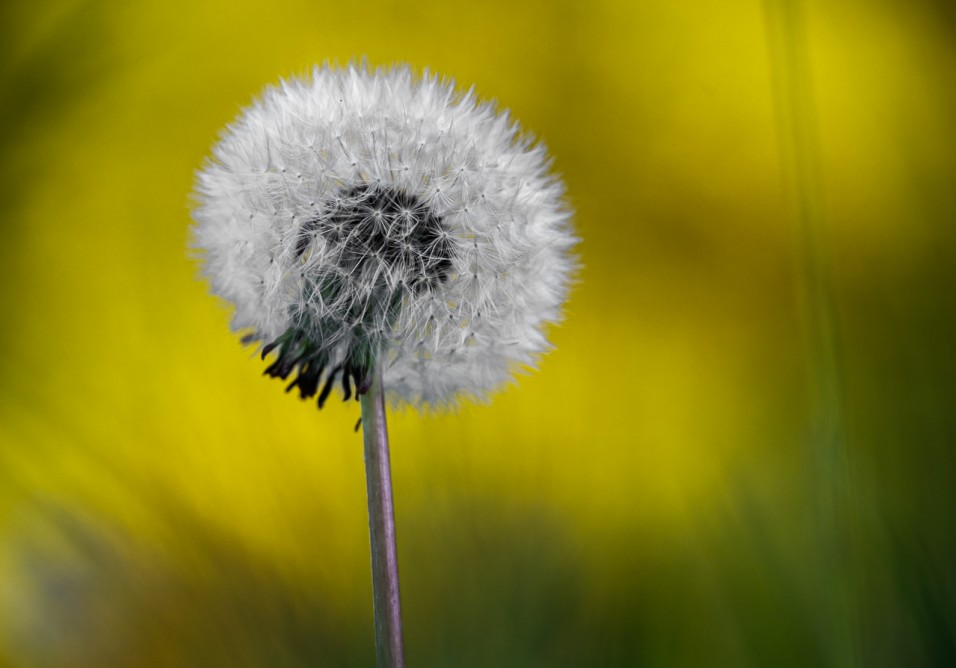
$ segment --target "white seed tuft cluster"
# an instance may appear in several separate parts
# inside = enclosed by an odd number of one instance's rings
[[[196,181],[193,239],[213,291],[236,306],[232,327],[277,355],[266,373],[284,378],[292,374],[303,398],[319,394],[319,405],[339,383],[346,397],[366,390],[370,368],[381,363],[388,397],[393,403],[438,408],[454,404],[462,397],[481,399],[549,348],[543,327],[559,318],[575,265],[571,250],[575,242],[561,182],[552,175],[545,149],[521,134],[509,115],[434,76],[415,77],[406,66],[374,71],[355,64],[345,69],[317,67],[310,77],[289,80],[268,89],[226,129]]]

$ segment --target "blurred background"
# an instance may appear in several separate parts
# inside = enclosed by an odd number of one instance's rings
[[[583,267],[563,324],[550,330],[557,349],[488,404],[441,416],[390,415],[408,666],[956,666],[956,11],[944,0],[705,2],[385,2],[104,2],[39,0],[0,7],[0,666],[371,666],[374,656],[364,473],[357,404],[334,404],[321,412],[284,393],[228,329],[229,309],[209,295],[186,251],[192,182],[220,129],[267,84],[329,60],[340,64],[365,55],[372,66],[401,61],[449,75],[510,110],[553,154],[575,211]]]

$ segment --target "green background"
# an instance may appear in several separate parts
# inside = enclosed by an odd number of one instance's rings
[[[486,405],[463,407],[456,415],[390,415],[408,666],[956,666],[956,42],[956,13],[944,2],[902,2],[518,2],[63,2],[3,3],[0,19],[0,666],[370,666],[374,660],[363,463],[355,403],[317,410],[283,393],[228,330],[229,309],[209,295],[186,251],[193,178],[220,130],[267,84],[326,62],[406,63],[448,75],[507,108],[548,147],[567,184],[583,266],[561,325],[550,330],[557,349]]]

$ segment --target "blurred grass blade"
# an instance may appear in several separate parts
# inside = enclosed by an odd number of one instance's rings
[[[795,248],[797,289],[803,327],[811,422],[809,443],[819,527],[819,554],[822,560],[819,583],[825,628],[820,630],[830,641],[830,665],[860,666],[850,547],[851,530],[849,468],[842,378],[832,280],[818,131],[813,96],[813,87],[805,9],[799,0],[765,0],[765,7],[781,157],[787,198],[796,238]]]

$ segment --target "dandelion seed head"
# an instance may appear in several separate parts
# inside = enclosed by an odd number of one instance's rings
[[[287,380],[304,397],[317,396],[320,407],[338,384],[346,399],[367,389],[372,364],[381,363],[388,396],[393,403],[433,409],[455,404],[462,398],[482,399],[549,348],[544,329],[559,318],[575,265],[571,252],[575,242],[562,184],[552,173],[544,147],[525,136],[507,114],[433,75],[414,76],[408,67],[373,70],[355,64],[345,69],[322,67],[269,88],[226,129],[196,180],[193,240],[212,291],[235,306],[232,327],[275,358],[265,373]]]

